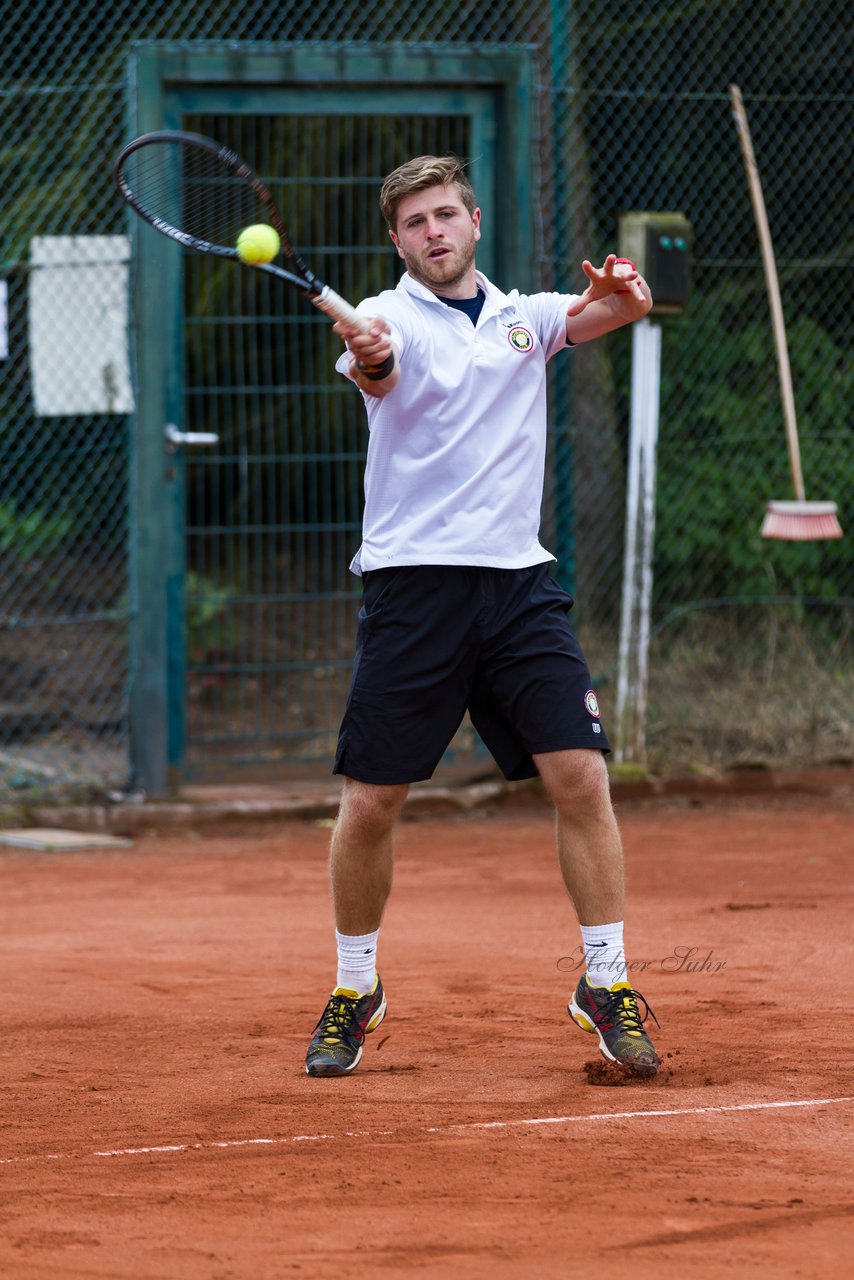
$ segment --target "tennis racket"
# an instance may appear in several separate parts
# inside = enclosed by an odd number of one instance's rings
[[[354,308],[312,272],[294,249],[275,201],[262,179],[232,150],[204,136],[181,131],[161,131],[144,134],[125,146],[115,160],[113,174],[118,193],[145,222],[187,249],[235,262],[270,276],[294,288],[330,317],[354,325],[367,333],[369,326]],[[243,264],[235,245],[242,229],[260,223],[266,223],[276,230],[287,267],[271,263]]]

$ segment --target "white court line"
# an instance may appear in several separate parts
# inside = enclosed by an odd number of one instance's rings
[[[675,1109],[657,1109],[528,1118],[508,1121],[469,1122],[411,1129],[346,1131],[338,1135],[322,1133],[270,1138],[252,1138],[143,1146],[75,1153],[20,1156],[0,1159],[0,1165],[93,1158],[113,1158],[264,1146],[282,1146],[305,1142],[322,1142],[345,1138],[370,1138],[395,1137],[402,1133],[410,1135],[470,1132],[486,1130],[509,1130],[515,1128],[653,1118],[691,1116],[815,1107],[854,1102],[854,1095],[841,1097],[775,1101]]]

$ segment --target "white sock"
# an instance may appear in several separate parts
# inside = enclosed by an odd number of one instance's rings
[[[614,923],[590,926],[580,926],[587,969],[587,976],[591,985],[610,987],[619,982],[627,982],[627,971],[623,943],[623,921]]]
[[[337,982],[339,988],[356,991],[360,995],[369,993],[373,987],[376,974],[376,954],[379,930],[363,935],[343,935],[336,930],[336,937],[338,961]]]

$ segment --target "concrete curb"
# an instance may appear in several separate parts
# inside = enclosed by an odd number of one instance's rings
[[[209,827],[241,827],[261,823],[333,819],[338,809],[339,791],[333,783],[312,781],[273,787],[193,787],[174,800],[120,800],[113,804],[68,804],[33,806],[24,813],[19,809],[0,809],[0,826],[35,826],[133,836],[156,830],[196,830]],[[746,770],[700,776],[627,780],[611,777],[611,791],[615,803],[658,802],[678,799],[699,804],[739,798],[796,795],[854,795],[854,766],[842,765],[800,771]],[[515,812],[544,808],[548,803],[539,780],[511,784],[497,778],[452,785],[416,784],[408,796],[403,817],[454,815],[489,811]]]

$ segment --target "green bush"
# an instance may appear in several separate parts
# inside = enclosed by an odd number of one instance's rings
[[[74,520],[67,514],[46,514],[41,508],[34,508],[24,514],[13,499],[0,503],[0,552],[15,554],[23,563],[50,556],[67,541],[74,528]]]
[[[794,498],[770,324],[751,322],[738,326],[738,300],[725,294],[696,300],[685,316],[664,323],[655,560],[656,595],[659,601],[743,595],[763,599],[781,595],[836,597],[854,593],[854,542],[849,538],[801,543],[763,539],[759,533],[767,500]],[[851,522],[850,496],[854,488],[854,437],[845,407],[854,402],[854,370],[826,331],[808,317],[800,317],[790,328],[789,345],[807,498],[837,502],[843,527]]]

